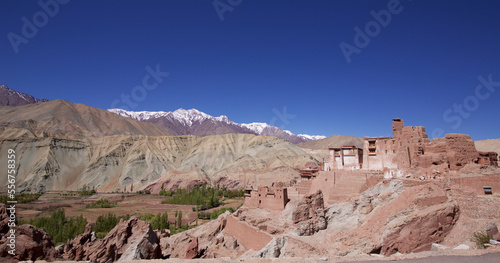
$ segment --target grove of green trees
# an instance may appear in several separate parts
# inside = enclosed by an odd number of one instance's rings
[[[87,222],[86,218],[81,215],[77,217],[70,217],[66,218],[64,209],[59,209],[52,212],[50,217],[38,217],[23,221],[24,220],[19,220],[19,224],[30,224],[39,228],[43,229],[51,238],[55,243],[63,243],[69,240],[74,238],[78,235],[84,232]]]
[[[198,211],[209,209],[218,206],[222,204],[221,199],[223,197],[229,198],[240,197],[244,196],[244,189],[234,190],[229,190],[225,188],[220,189],[219,184],[215,187],[204,185],[196,185],[192,187],[184,188],[179,188],[174,192],[170,190],[166,192],[163,188],[163,184],[159,195],[165,195],[171,197],[162,201],[162,203],[172,204],[191,205],[196,205]]]

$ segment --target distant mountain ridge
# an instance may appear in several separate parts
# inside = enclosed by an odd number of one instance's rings
[[[151,123],[145,123],[134,119],[122,117],[107,111],[82,104],[73,103],[62,100],[51,100],[46,102],[19,106],[15,107],[0,107],[0,129],[5,127],[23,129],[36,132],[63,133],[84,136],[96,137],[116,135],[134,135],[157,136],[168,136],[170,134],[160,127]]]
[[[0,85],[0,106],[19,106],[41,102],[45,102],[49,100],[45,99],[39,99],[32,96],[28,94],[20,92],[17,91],[9,88],[5,85]]]
[[[172,112],[158,111],[128,111],[120,109],[110,109],[104,112],[111,112],[117,114],[121,117],[127,117],[143,123],[147,123],[151,125],[138,125],[138,123],[129,123],[123,126],[125,134],[164,135],[188,135],[205,136],[234,133],[259,135],[276,137],[287,140],[294,144],[326,138],[325,136],[301,134],[294,134],[290,131],[264,123],[258,122],[243,124],[236,123],[224,115],[215,117],[194,109],[186,110],[182,108]],[[115,134],[123,134],[115,128],[105,124],[115,122],[125,124],[122,120],[113,118],[90,106],[83,107],[83,105],[57,100],[57,102],[39,107],[29,108],[31,110],[42,110],[39,114],[29,113],[30,119],[16,117],[15,113],[27,111],[22,109],[17,110],[11,109],[3,111],[5,115],[0,124],[2,126],[11,126],[21,128],[29,127],[44,131],[68,132],[83,135],[101,136]],[[50,102],[46,99],[39,99],[27,94],[9,88],[5,85],[0,85],[0,106],[24,106],[41,102]],[[67,110],[73,113],[77,124],[72,124],[70,118],[62,114]],[[59,113],[52,108],[61,108],[65,109]],[[64,127],[58,127],[55,123],[65,123]],[[55,115],[49,116],[45,111],[51,112]],[[85,118],[77,117],[84,114]],[[26,124],[33,121],[37,123]],[[166,131],[160,131],[162,127]],[[97,120],[103,118],[107,120]]]
[[[109,109],[109,111],[125,117],[129,117],[140,121],[154,123],[164,128],[172,135],[187,135],[206,136],[219,134],[236,133],[250,134],[268,136],[273,136],[287,140],[295,144],[308,141],[326,138],[325,136],[301,134],[296,135],[289,131],[264,123],[257,122],[246,124],[239,124],[231,120],[225,115],[215,117],[197,110],[193,109],[186,110],[181,108],[175,111],[168,112],[162,111],[128,111],[121,109]]]

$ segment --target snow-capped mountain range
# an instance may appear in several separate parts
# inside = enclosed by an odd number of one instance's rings
[[[205,136],[217,134],[234,133],[245,133],[258,135],[273,136],[288,140],[293,143],[298,143],[326,138],[325,136],[301,134],[296,135],[289,131],[264,123],[257,122],[245,124],[239,124],[234,122],[227,117],[223,115],[216,117],[210,115],[194,109],[185,110],[181,109],[172,112],[156,111],[128,111],[121,109],[109,109],[109,111],[125,117],[129,117],[144,122],[156,123],[164,128],[170,133],[174,135],[190,135]]]

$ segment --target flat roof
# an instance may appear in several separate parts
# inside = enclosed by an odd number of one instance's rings
[[[373,140],[388,139],[392,139],[392,137],[365,137],[364,140]]]
[[[328,149],[333,150],[331,149],[335,150],[339,150],[342,148],[338,147],[328,147]]]

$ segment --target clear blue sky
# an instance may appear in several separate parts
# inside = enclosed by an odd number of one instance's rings
[[[62,99],[106,109],[123,94],[130,95],[135,91],[136,105],[132,110],[170,110],[195,108],[215,116],[224,114],[239,123],[256,122],[270,122],[296,133],[331,135],[378,136],[391,135],[391,118],[403,118],[407,125],[425,126],[430,135],[438,128],[447,133],[470,133],[474,139],[500,138],[500,82],[500,63],[500,1],[447,1],[401,0],[399,5],[392,0],[370,1],[291,1],[223,0],[217,1],[220,17],[211,1],[126,1],[73,0],[65,4],[49,5],[49,14],[35,1],[2,0],[0,4],[0,83],[39,98]],[[147,66],[154,67],[170,74],[152,91],[141,87]],[[347,60],[340,46],[342,42],[358,49]],[[284,106],[294,118],[282,120],[276,116],[276,110],[282,114]],[[365,35],[367,24],[370,36],[355,40],[357,26]],[[376,22],[372,10],[385,21]],[[37,29],[35,35],[23,17]],[[490,87],[481,86],[480,75]],[[154,78],[148,78],[150,86],[156,83]],[[458,106],[469,103],[459,111]],[[392,15],[387,23],[387,13]]]

